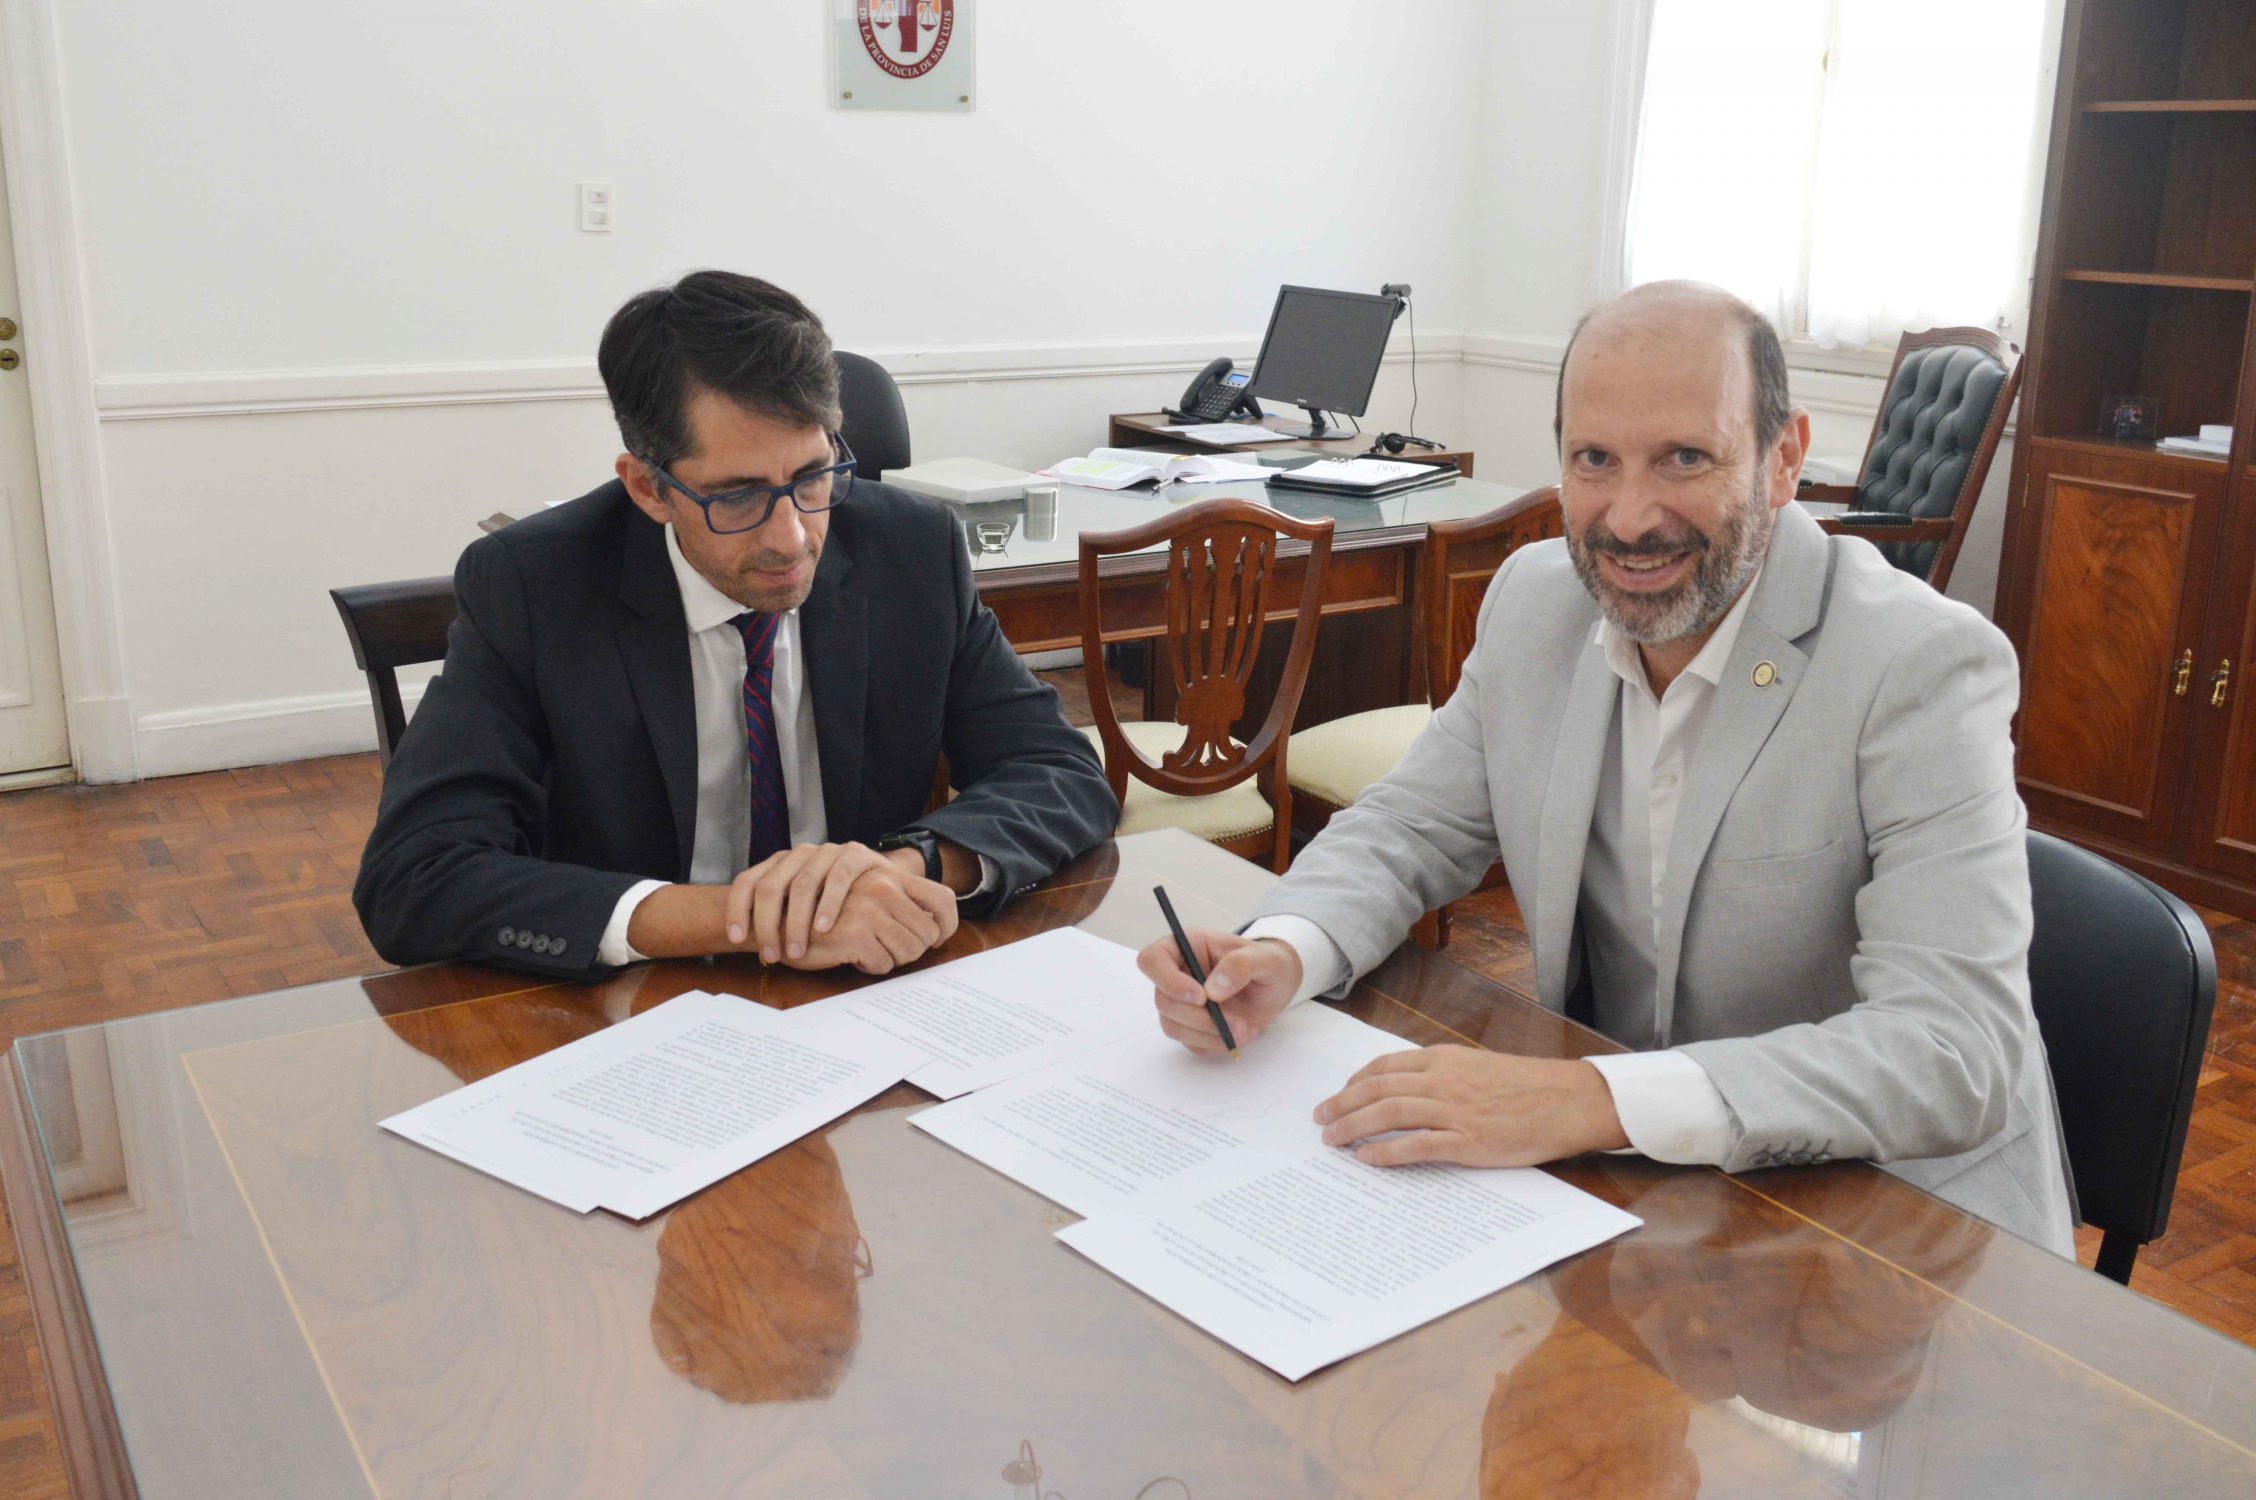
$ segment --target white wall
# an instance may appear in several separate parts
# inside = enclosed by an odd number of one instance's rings
[[[1105,412],[1158,406],[1211,354],[1252,355],[1277,284],[1415,284],[1421,345],[1419,430],[1475,447],[1483,478],[1535,486],[1557,477],[1549,427],[1555,365],[1574,318],[1601,291],[1618,0],[1425,0],[1414,6],[1328,0],[1224,6],[1165,0],[1120,8],[985,0],[978,17],[978,110],[965,115],[846,113],[829,107],[825,0],[613,0],[597,7],[411,0],[360,10],[288,0],[49,0],[55,16],[91,321],[101,449],[137,769],[147,775],[324,753],[373,743],[365,694],[324,591],[334,584],[447,572],[480,516],[579,493],[607,477],[615,440],[591,360],[600,323],[625,295],[707,263],[754,271],[795,289],[826,317],[840,345],[877,355],[902,379],[917,449],[1038,466],[1101,441]],[[1825,454],[1860,454],[1879,381],[1797,370]],[[1951,592],[1988,607],[2008,455],[2000,456]],[[1407,332],[1401,325],[1366,427],[1408,425]],[[619,228],[608,236],[576,231],[576,182],[614,182]]]
[[[1158,406],[1212,353],[1252,354],[1278,283],[1416,286],[1421,331],[1443,357],[1421,372],[1420,426],[1450,430],[1471,236],[1469,132],[1483,30],[1476,0],[1381,9],[1347,0],[1232,7],[1154,0],[1133,9],[987,0],[978,16],[978,110],[964,115],[845,113],[829,107],[826,8],[816,0],[560,5],[413,1],[357,9],[284,0],[56,0],[127,667],[142,775],[318,753],[372,743],[364,693],[324,590],[334,584],[447,571],[479,516],[578,493],[606,478],[615,441],[591,362],[602,320],[629,293],[707,263],[749,270],[794,289],[827,318],[838,341],[903,371],[917,449],[1042,464],[1101,442],[1105,412]],[[620,227],[607,237],[576,231],[576,182],[613,181]],[[1385,371],[1374,418],[1406,415],[1404,367]]]

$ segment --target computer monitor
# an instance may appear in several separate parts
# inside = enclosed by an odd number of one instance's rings
[[[1327,430],[1325,411],[1357,416],[1365,413],[1392,324],[1402,305],[1393,297],[1286,285],[1280,289],[1249,389],[1250,395],[1299,405],[1310,415],[1306,430],[1281,429],[1295,435],[1319,437]]]

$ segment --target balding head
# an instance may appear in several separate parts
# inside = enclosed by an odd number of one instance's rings
[[[1562,365],[1556,417],[1561,454],[1561,501],[1571,554],[1582,579],[1616,631],[1643,647],[1656,694],[1684,666],[1757,571],[1770,543],[1774,512],[1791,502],[1808,434],[1806,418],[1788,406],[1782,352],[1771,326],[1743,302],[1716,287],[1674,281],[1640,287],[1598,308],[1580,324]]]
[[[1713,343],[1718,350],[1736,346],[1751,407],[1755,447],[1768,448],[1791,417],[1791,405],[1782,346],[1770,321],[1741,299],[1720,287],[1692,280],[1650,282],[1631,289],[1587,312],[1572,331],[1561,365],[1555,395],[1554,442],[1562,438],[1569,381],[1579,351],[1671,348],[1683,353],[1688,345]]]

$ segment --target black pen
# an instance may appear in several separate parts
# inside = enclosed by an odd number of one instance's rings
[[[1185,966],[1204,988],[1208,977],[1195,955],[1191,943],[1174,910],[1163,886],[1154,886],[1154,895],[1171,931]],[[1208,997],[1205,1001],[1206,1009],[1231,1057],[1238,1057],[1237,1044],[1218,1004]]]

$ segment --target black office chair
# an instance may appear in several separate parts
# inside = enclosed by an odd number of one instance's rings
[[[407,722],[395,673],[400,666],[444,660],[448,632],[457,611],[451,576],[347,587],[329,591],[348,633],[356,661],[367,676],[377,727],[381,763],[387,766]]]
[[[2032,831],[2027,837],[2035,922],[2028,967],[2035,1015],[2050,1058],[2082,1219],[2105,1232],[2095,1269],[2127,1286],[2139,1247],[2164,1234],[2215,1003],[2215,953],[2206,927],[2186,903],[2138,875],[2062,840]]]
[[[844,351],[833,352],[840,376],[840,401],[843,414],[842,435],[857,461],[856,476],[873,480],[881,479],[885,472],[905,468],[912,462],[910,436],[905,408],[897,386],[890,373],[870,358]]]

